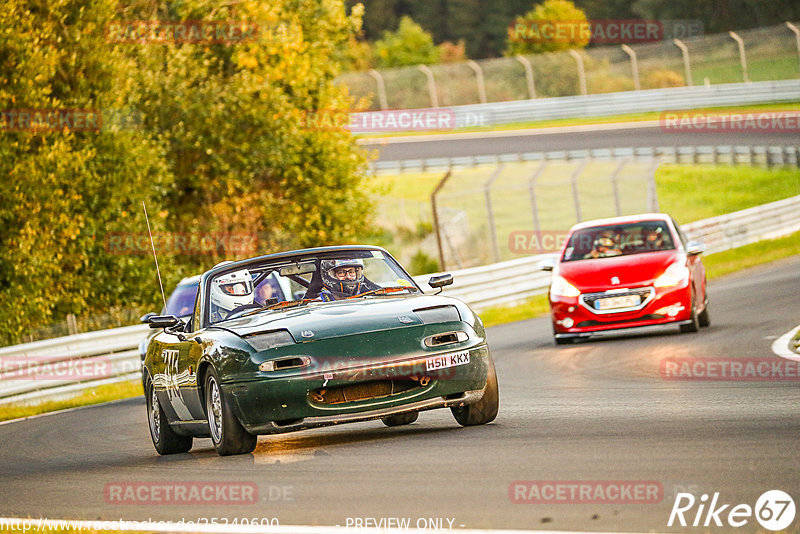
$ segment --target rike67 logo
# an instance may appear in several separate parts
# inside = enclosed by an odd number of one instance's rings
[[[770,490],[763,493],[757,500],[754,507],[747,504],[739,504],[734,506],[720,502],[719,497],[719,492],[715,492],[709,501],[709,494],[703,494],[698,500],[692,493],[678,493],[675,500],[666,526],[672,527],[676,520],[680,526],[709,527],[741,527],[747,525],[753,516],[764,529],[778,531],[787,528],[795,520],[796,508],[793,499],[786,493],[780,490]]]

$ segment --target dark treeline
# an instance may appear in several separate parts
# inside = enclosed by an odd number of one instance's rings
[[[505,47],[508,27],[515,17],[530,11],[536,2],[523,0],[347,0],[350,6],[360,2],[365,5],[364,24],[364,38],[371,41],[381,38],[384,31],[396,29],[402,16],[409,15],[432,35],[437,44],[446,41],[457,42],[463,39],[468,57],[480,58],[501,56]],[[800,19],[800,3],[795,0],[575,0],[575,5],[585,11],[588,19],[699,19],[703,23],[706,34],[769,25]]]

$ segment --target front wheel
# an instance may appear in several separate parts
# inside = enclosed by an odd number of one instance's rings
[[[698,322],[699,326],[704,327],[710,327],[710,317],[708,297],[706,297],[703,311],[698,315]]]
[[[695,333],[699,331],[699,322],[698,315],[696,311],[695,302],[695,298],[692,294],[691,305],[691,310],[690,323],[680,325],[679,328],[680,332],[685,333]]]
[[[499,391],[495,368],[493,361],[489,357],[489,368],[487,374],[487,380],[483,397],[477,403],[460,407],[452,407],[451,410],[456,421],[463,426],[470,426],[486,424],[494,420],[497,416],[499,405]]]
[[[206,377],[205,400],[207,417],[212,441],[219,455],[223,456],[250,453],[255,449],[257,442],[257,436],[251,434],[246,431],[234,414],[228,398],[223,395],[215,369],[211,369]]]
[[[150,381],[146,379],[145,384],[145,393],[147,404],[147,411],[149,427],[152,441],[155,448],[159,454],[164,455],[188,452],[192,448],[193,440],[192,436],[182,436],[177,434],[170,426],[158,399],[155,389]]]

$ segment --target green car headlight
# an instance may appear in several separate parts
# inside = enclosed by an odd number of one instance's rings
[[[246,342],[258,352],[283,346],[295,344],[295,340],[287,330],[275,330],[277,331],[255,333],[243,336]]]

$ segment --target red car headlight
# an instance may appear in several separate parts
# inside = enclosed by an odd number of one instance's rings
[[[654,286],[657,287],[672,287],[680,285],[684,285],[688,282],[689,274],[688,268],[683,263],[673,263],[659,276],[655,279]]]
[[[576,297],[581,294],[579,290],[564,278],[559,275],[553,275],[550,288],[550,297],[557,297],[561,296],[565,297]]]

